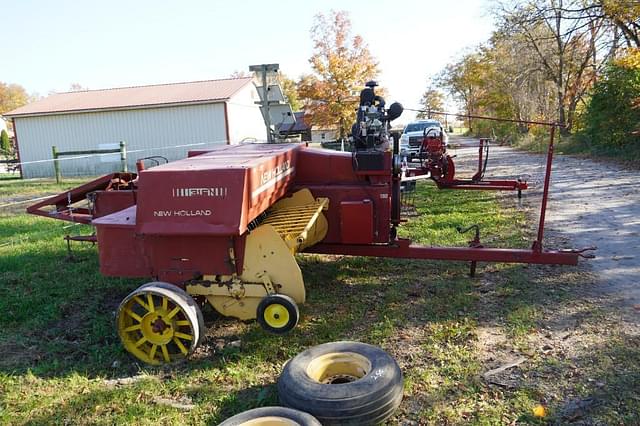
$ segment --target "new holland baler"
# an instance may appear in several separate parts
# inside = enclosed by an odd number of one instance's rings
[[[531,249],[501,249],[484,247],[477,238],[467,247],[425,247],[397,237],[396,230],[400,223],[400,189],[402,173],[397,141],[390,150],[389,122],[401,114],[402,108],[398,103],[385,110],[384,100],[374,94],[373,84],[362,91],[357,122],[352,130],[357,149],[352,153],[312,148],[300,143],[227,145],[209,150],[190,152],[188,158],[146,169],[140,166],[137,173],[114,173],[29,207],[29,213],[95,225],[101,272],[106,276],[151,278],[150,282],[133,291],[121,304],[117,316],[118,332],[125,348],[137,358],[150,364],[168,363],[187,357],[201,341],[204,329],[199,303],[206,301],[223,315],[246,320],[256,318],[262,327],[271,332],[284,333],[296,326],[299,316],[298,305],[305,301],[305,286],[295,255],[302,252],[369,256],[470,261],[503,262],[576,264],[581,252],[571,250],[558,251],[542,249],[545,202],[541,214],[539,234]]]

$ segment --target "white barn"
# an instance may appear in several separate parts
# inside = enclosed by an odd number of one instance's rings
[[[215,80],[83,91],[56,94],[4,114],[8,118],[12,120],[24,178],[53,176],[54,170],[52,162],[43,160],[52,160],[52,145],[60,152],[73,151],[85,151],[117,147],[120,141],[126,141],[128,169],[135,170],[135,159],[159,155],[171,161],[185,157],[188,149],[200,149],[219,144],[232,144],[247,140],[266,140],[266,128],[258,105],[259,97],[251,77]],[[94,156],[78,159],[60,160],[62,176],[97,175],[119,170],[119,154]]]

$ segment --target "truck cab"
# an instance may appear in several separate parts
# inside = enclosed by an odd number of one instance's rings
[[[447,145],[448,141],[448,136],[443,128],[441,123],[437,120],[431,119],[427,119],[423,120],[419,120],[409,123],[405,128],[400,139],[400,154],[410,160],[418,156],[424,137],[427,132],[436,132],[442,134],[444,144]]]

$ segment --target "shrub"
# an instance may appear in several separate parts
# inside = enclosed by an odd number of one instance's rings
[[[603,77],[595,84],[590,102],[582,118],[582,128],[579,137],[593,147],[612,148],[619,150],[628,148],[636,151],[640,146],[640,68],[634,68],[613,64],[607,68]]]
[[[11,143],[7,132],[3,129],[0,133],[0,150],[7,154],[11,152]]]

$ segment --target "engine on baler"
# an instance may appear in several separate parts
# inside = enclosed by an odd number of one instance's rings
[[[366,88],[361,91],[360,96],[359,108],[357,110],[356,122],[352,127],[352,136],[356,151],[371,150],[387,150],[390,146],[390,135],[389,130],[391,121],[399,117],[403,111],[402,105],[396,102],[391,105],[388,111],[384,109],[386,104],[382,97],[375,94],[375,88],[379,85],[374,81],[370,81],[366,83]]]

